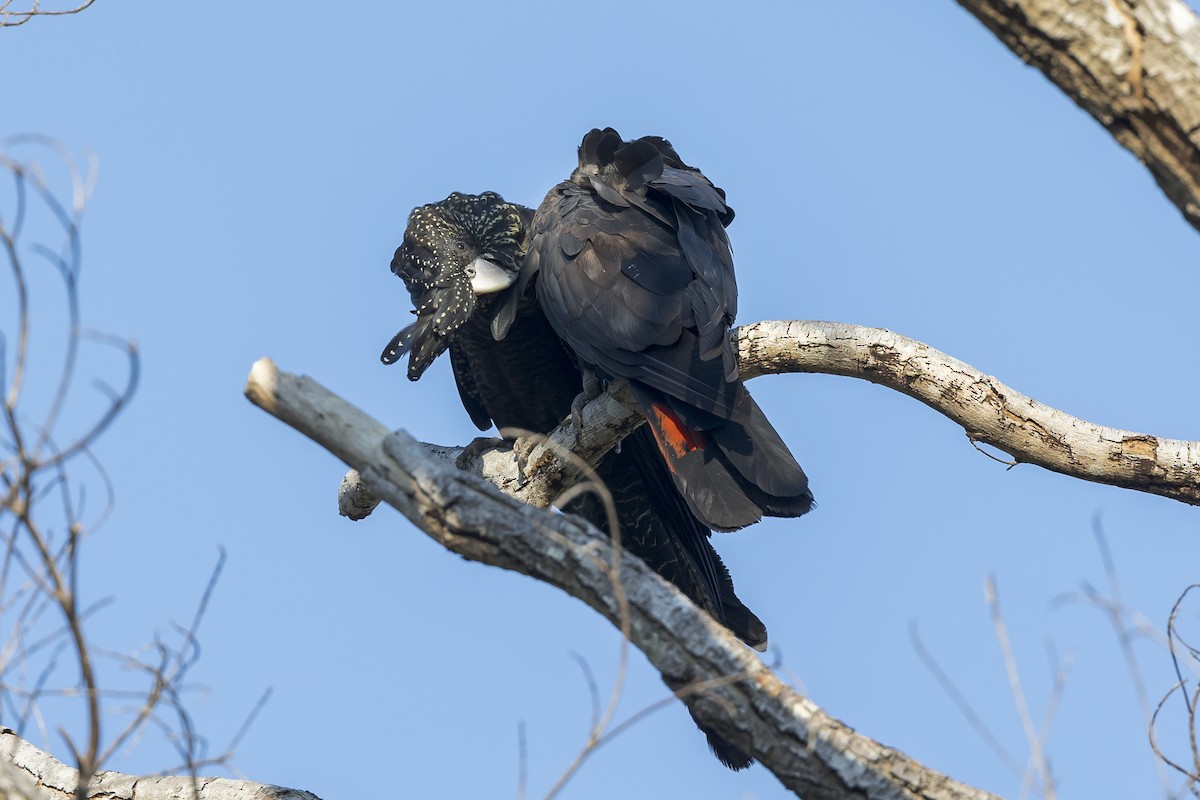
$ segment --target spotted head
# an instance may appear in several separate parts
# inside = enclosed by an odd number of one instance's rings
[[[478,296],[498,292],[514,284],[527,248],[526,240],[531,211],[506,201],[497,193],[487,192],[480,195],[453,193],[439,202],[418,207],[410,214],[402,243],[391,262],[391,271],[403,279],[411,296],[417,321],[397,333],[385,348],[380,358],[385,365],[395,363],[410,352],[408,378],[415,381],[450,345],[461,328],[476,310]]]

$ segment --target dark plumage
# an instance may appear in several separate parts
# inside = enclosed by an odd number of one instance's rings
[[[557,336],[539,306],[532,287],[478,295],[471,288],[471,266],[483,259],[515,279],[525,251],[532,210],[507,203],[494,193],[473,196],[454,193],[443,201],[413,210],[403,241],[393,260],[391,270],[405,280],[419,319],[394,337],[382,354],[383,363],[393,363],[410,351],[409,377],[415,381],[440,353],[449,348],[456,383],[465,408],[479,429],[513,427],[548,433],[567,416],[583,384],[576,358]],[[761,621],[737,598],[729,574],[709,542],[710,532],[690,510],[676,488],[649,427],[641,427],[601,461],[596,470],[613,495],[624,546],[751,646],[765,649],[767,632]],[[746,755],[706,729],[713,750],[725,764],[738,770],[752,763]],[[607,531],[607,517],[594,495],[584,495],[567,508]],[[494,340],[491,330],[498,307],[507,311],[504,340]]]
[[[582,363],[609,377],[628,378],[674,480],[694,514],[709,528],[732,531],[757,521],[764,515],[790,517],[805,514],[814,503],[807,477],[740,380],[729,332],[736,312],[737,290],[726,226],[735,216],[721,191],[696,169],[686,165],[666,139],[650,136],[626,143],[612,128],[588,132],[579,148],[579,168],[549,193],[534,216],[531,242],[514,297],[535,280],[538,299],[548,321]],[[515,308],[511,303],[499,311],[493,331],[503,337]]]
[[[452,193],[445,201],[416,208],[410,214],[403,241],[391,263],[391,271],[403,279],[411,295],[417,320],[396,334],[380,356],[384,364],[393,364],[409,352],[408,379],[415,381],[450,344],[475,310],[477,293],[495,292],[512,284],[523,258],[529,211],[505,202],[495,192],[476,196]]]

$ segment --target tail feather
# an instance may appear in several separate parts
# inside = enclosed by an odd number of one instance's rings
[[[692,512],[709,528],[724,531],[736,530],[760,520],[763,512],[747,495],[727,463],[722,459],[706,432],[688,428],[679,417],[664,403],[655,402],[643,407],[648,423],[673,479]]]
[[[638,549],[639,543],[651,538],[647,526],[653,524],[650,519],[630,512],[643,507],[648,498],[657,518],[670,528],[669,546],[655,554],[637,552],[657,572],[680,588],[694,603],[708,612],[752,648],[762,651],[767,647],[767,631],[765,625],[737,596],[729,572],[710,542],[711,532],[694,515],[676,487],[649,427],[638,429],[623,442],[620,457],[610,467],[607,458],[602,464],[601,471],[613,492],[626,533],[631,549]],[[633,506],[626,511],[625,492],[615,489],[629,481],[629,472],[637,473],[637,483]]]
[[[742,486],[765,514],[772,516],[793,517],[802,515],[811,509],[813,498],[806,475],[778,433],[749,393],[743,386],[730,423],[711,429],[709,436],[743,480]]]
[[[739,771],[747,768],[754,763],[753,758],[737,747],[711,728],[702,723],[689,708],[689,712],[698,728],[705,734],[711,751],[722,764],[733,771]]]
[[[759,651],[766,650],[767,632],[765,625],[737,596],[728,571],[710,542],[711,533],[693,514],[673,482],[650,429],[639,428],[625,440],[620,451],[612,451],[598,464],[597,471],[612,493],[621,527],[623,545],[637,555],[661,576],[674,584],[698,606],[708,612],[748,645]],[[713,730],[697,721],[697,725],[707,738],[710,749],[722,764],[733,770],[741,770],[752,764],[752,759]],[[607,519],[596,497],[585,495],[573,501],[579,505],[568,510],[581,513],[607,531]]]
[[[705,412],[692,414],[670,399],[635,383],[634,391],[673,479],[693,512],[705,525],[713,529],[727,531],[736,530],[759,521],[763,515],[797,517],[812,509],[813,499],[805,474],[758,406],[742,386],[730,420],[720,420]]]

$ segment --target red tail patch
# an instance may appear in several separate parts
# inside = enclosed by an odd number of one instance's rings
[[[678,415],[662,404],[655,403],[650,406],[651,415],[647,418],[651,423],[651,428],[659,447],[668,458],[668,467],[672,460],[682,458],[693,451],[705,449],[702,434],[688,429]]]

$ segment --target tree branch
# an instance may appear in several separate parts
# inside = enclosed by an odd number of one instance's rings
[[[1195,12],[1182,0],[1019,0],[957,0],[1020,58],[1038,69],[1099,122],[1149,169],[1158,184],[1194,228],[1200,229],[1200,29]]]
[[[878,798],[985,800],[993,795],[962,785],[846,727],[780,681],[747,647],[631,554],[621,553],[620,574],[627,601],[629,637],[698,717],[769,768],[788,789],[810,800]],[[476,475],[457,468],[444,449],[425,446],[401,430],[386,436],[382,425],[310,379],[279,372],[267,358],[255,363],[245,391],[251,401],[304,433],[360,471],[369,493],[394,507],[447,549],[470,559],[520,572],[551,584],[584,601],[620,628],[623,621],[611,582],[613,551],[606,537],[578,517],[551,514],[505,494]],[[490,458],[507,458],[513,471],[517,461],[511,454],[494,452]]]
[[[96,0],[86,0],[71,8],[57,10],[41,8],[41,0],[32,0],[28,8],[12,10],[13,0],[0,0],[0,27],[15,27],[21,25],[38,16],[60,16],[77,14],[91,6]]]
[[[145,777],[131,776],[109,771],[100,771],[93,776],[87,796],[99,800],[134,800],[136,791],[136,800],[177,800],[184,797],[205,800],[320,800],[308,792],[238,780],[219,778],[196,778],[173,776]],[[67,800],[74,796],[78,772],[22,739],[11,729],[0,727],[0,797],[4,800]]]
[[[831,374],[865,379],[915,398],[962,426],[971,442],[990,444],[1010,455],[1015,462],[1033,464],[1075,478],[1157,494],[1192,505],[1200,505],[1200,442],[1176,440],[1099,425],[1046,406],[966,364],[927,345],[883,329],[838,323],[805,321],[766,321],[743,326],[736,331],[742,377],[795,372]],[[593,464],[642,420],[624,389],[601,394],[584,408],[581,446],[575,447],[574,422],[568,417],[543,443],[517,445],[523,459],[521,471],[504,452],[490,451],[466,466],[511,495],[543,508],[578,477],[578,470],[562,453],[571,449]],[[346,476],[339,503],[342,514],[358,520],[375,508],[361,499],[362,486],[351,474]],[[433,447],[439,455],[456,459],[462,448]],[[382,438],[382,425],[372,439]]]
[[[1014,390],[996,379],[927,345],[883,329],[827,322],[775,321],[742,326],[737,331],[743,377],[788,372],[812,372],[862,378],[914,397],[962,426],[972,441],[987,443],[1009,454],[1018,462],[1034,464],[1072,477],[1146,492],[1200,506],[1200,442],[1169,439],[1095,424],[1052,408]]]

